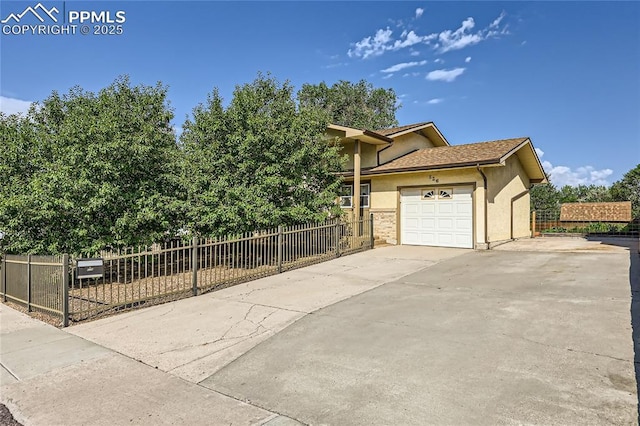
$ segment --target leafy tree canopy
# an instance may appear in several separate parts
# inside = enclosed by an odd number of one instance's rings
[[[76,87],[61,97],[56,91],[38,105],[34,105],[25,117],[0,116],[1,137],[0,172],[9,182],[0,186],[0,229],[5,235],[0,241],[1,248],[9,252],[34,253],[77,253],[112,246],[134,245],[158,240],[175,225],[174,215],[177,205],[173,197],[177,180],[171,175],[179,153],[170,121],[173,116],[166,99],[166,87],[159,83],[155,86],[132,86],[128,77],[122,77],[96,94]]]
[[[323,82],[316,85],[304,84],[298,94],[298,100],[301,107],[319,107],[327,112],[331,123],[352,127],[373,130],[392,127],[398,125],[395,114],[399,107],[396,95],[393,89],[374,88],[371,83],[362,80],[357,83],[353,83],[341,80],[330,87]]]
[[[621,180],[613,184],[610,190],[613,200],[618,201],[632,201],[633,218],[640,218],[640,163],[637,166],[626,173]]]
[[[217,89],[210,94],[206,104],[197,106],[193,111],[193,117],[185,122],[181,139],[185,154],[183,180],[188,196],[188,228],[197,235],[211,236],[240,233],[273,227],[280,224],[287,225],[324,220],[331,212],[339,213],[335,200],[342,180],[333,172],[340,169],[342,160],[337,146],[323,136],[329,119],[326,110],[313,105],[297,105],[291,85],[287,82],[281,84],[271,76],[259,74],[253,82],[236,87],[230,104],[225,108]]]

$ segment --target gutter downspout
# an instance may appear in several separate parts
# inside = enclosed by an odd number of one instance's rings
[[[484,248],[489,250],[487,230],[488,232],[488,215],[487,217],[488,209],[488,200],[487,191],[488,189],[487,178],[485,174],[480,167],[479,163],[477,166],[477,170],[480,174],[482,176],[484,185],[483,184],[484,190]]]

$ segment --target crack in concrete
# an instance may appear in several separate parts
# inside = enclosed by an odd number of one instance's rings
[[[190,363],[234,346],[265,332],[272,331],[273,330],[263,325],[263,322],[276,312],[275,310],[263,317],[260,321],[256,322],[248,318],[252,311],[257,305],[251,305],[241,320],[231,325],[220,337],[213,340],[197,344],[198,345],[188,345],[162,352],[158,355],[164,355],[170,353],[183,351],[195,347],[202,347],[211,345],[222,341],[229,340],[227,341],[240,340],[236,342],[210,353],[175,367],[167,371],[170,371]],[[248,333],[241,335],[232,337],[228,337],[228,335],[232,330],[240,325],[244,321],[251,323],[256,327]]]
[[[515,339],[523,340],[531,343],[555,349],[584,354],[601,357],[608,358],[614,360],[625,362],[634,362],[630,360],[613,356],[604,354],[565,347],[561,347],[541,342],[521,336],[515,336],[504,333],[499,333],[503,336]]]

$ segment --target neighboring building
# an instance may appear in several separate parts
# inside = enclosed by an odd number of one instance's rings
[[[632,221],[632,210],[631,201],[626,201],[622,202],[607,202],[585,203],[567,203],[561,204],[560,221],[563,222],[613,222],[628,223]]]
[[[530,236],[530,205],[529,190],[532,184],[548,182],[530,139],[526,137],[463,145],[451,146],[432,121],[389,129],[374,131],[331,125],[327,131],[329,136],[340,138],[344,153],[348,154],[344,191],[341,198],[342,207],[363,216],[373,213],[375,237],[394,244],[473,248],[487,248],[498,242]],[[355,187],[360,196],[353,197]]]

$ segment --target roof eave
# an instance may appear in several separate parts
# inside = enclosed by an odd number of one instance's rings
[[[468,162],[456,164],[446,164],[430,166],[425,166],[409,167],[392,169],[376,171],[375,169],[367,170],[362,170],[361,174],[362,176],[369,175],[375,175],[394,174],[426,171],[441,170],[449,170],[469,168],[474,168],[478,166],[493,167],[505,166],[500,163],[499,159],[493,159],[491,160]],[[348,176],[353,175],[353,171],[343,172],[343,176]]]

